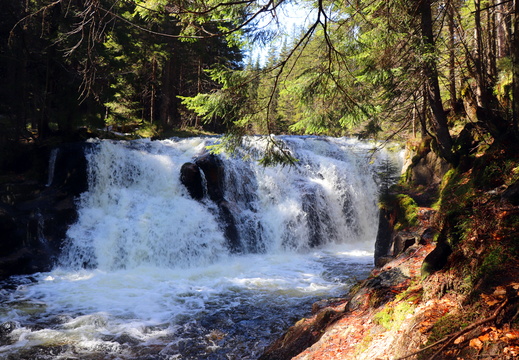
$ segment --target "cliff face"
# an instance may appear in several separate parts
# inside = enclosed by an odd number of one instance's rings
[[[464,152],[457,168],[444,167],[427,151],[412,162],[419,167],[420,177],[410,168],[409,183],[395,187],[395,194],[385,203],[376,252],[377,267],[368,278],[354,287],[346,297],[332,301],[324,307],[315,307],[314,317],[300,321],[266,351],[261,359],[432,359],[510,359],[519,357],[519,152],[496,145],[486,147],[481,143],[474,147],[470,148],[480,150]],[[422,174],[435,174],[429,181],[424,181]],[[311,339],[306,342],[297,341],[302,338]],[[419,177],[421,185],[414,182]],[[296,352],[294,344],[300,345]]]

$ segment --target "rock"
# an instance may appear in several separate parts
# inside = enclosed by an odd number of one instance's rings
[[[448,258],[452,251],[450,245],[445,241],[439,240],[435,249],[425,257],[421,269],[421,274],[423,278],[430,275],[437,271],[441,270],[447,263]]]
[[[380,209],[379,216],[379,225],[375,244],[374,257],[375,267],[381,267],[386,264],[392,243],[392,236],[393,228],[390,221],[391,217],[391,213],[385,209]]]
[[[0,325],[0,336],[4,336],[11,333],[16,327],[16,323],[12,321],[8,321],[1,324]]]
[[[433,185],[438,185],[441,181],[446,172],[450,169],[450,165],[433,151],[429,151],[425,156],[421,157],[419,161],[411,168],[411,174],[409,182],[417,186],[422,185],[428,186]]]
[[[391,255],[396,256],[406,251],[410,247],[418,243],[421,237],[415,233],[411,232],[400,231],[395,234],[392,243]]]
[[[309,319],[302,319],[293,326],[279,339],[270,346],[257,360],[285,360],[290,359],[297,355],[318,341],[324,333],[326,328],[334,322],[340,317],[340,313],[329,308],[325,308],[313,317]]]
[[[232,205],[225,200],[218,201],[218,205],[220,212],[220,223],[223,224],[224,230],[224,234],[228,242],[229,248],[231,252],[236,253],[242,251],[242,246],[238,230],[237,231],[236,222],[232,210]]]
[[[519,181],[516,181],[516,182],[508,187],[502,194],[502,198],[506,200],[515,206],[519,206]]]
[[[16,329],[17,326],[15,322],[11,321],[6,321],[8,322],[1,323],[0,326],[0,345],[7,345],[12,341],[9,337],[9,334]]]
[[[204,173],[206,179],[207,187],[207,192],[211,200],[218,202],[222,200],[224,192],[223,190],[224,176],[224,170],[222,161],[215,155],[210,153],[207,153],[195,159],[195,163]]]
[[[73,196],[78,196],[83,192],[88,191],[88,182],[87,163],[86,152],[91,150],[96,145],[89,143],[81,142],[79,143],[62,144],[57,150],[54,166],[54,174],[51,175],[52,183],[48,185],[61,190]]]
[[[347,301],[343,298],[332,298],[328,299],[323,299],[316,302],[312,304],[312,314],[314,315],[318,313],[324,309],[328,307],[332,307],[343,306],[343,308]]]
[[[182,183],[187,189],[192,198],[196,200],[201,200],[204,195],[204,188],[200,168],[196,164],[192,163],[186,163],[182,165],[180,172],[180,178]]]
[[[196,158],[193,165],[188,165],[184,164],[181,170],[181,180],[184,176],[187,184],[188,178],[193,180],[194,185],[189,185],[188,189],[193,198],[198,198],[203,191],[197,184],[196,171],[193,167],[194,165],[203,171],[206,181],[206,191],[210,199],[217,204],[219,211],[218,216],[228,243],[230,251],[235,253],[243,250],[233,211],[234,204],[228,201],[224,197],[224,169],[223,162],[214,154],[207,153]],[[203,185],[201,175],[199,183],[202,188]]]
[[[85,153],[94,145],[87,143],[64,144],[57,150],[53,172],[48,178],[53,180],[48,184],[44,184],[42,176],[40,181],[31,180],[6,182],[0,186],[0,232],[2,236],[0,242],[0,279],[11,275],[26,274],[50,270],[59,253],[68,228],[76,219],[77,215],[75,203],[77,196],[88,189],[87,159]],[[45,164],[36,164],[38,168],[48,165],[49,159],[40,159]]]
[[[407,283],[410,279],[410,277],[406,276],[400,268],[395,267],[381,273],[364,281],[359,288],[359,290],[350,294],[351,298],[346,308],[347,311],[364,310],[371,306],[375,308],[384,304],[390,301],[395,297],[395,293],[390,289],[402,286],[402,284]]]

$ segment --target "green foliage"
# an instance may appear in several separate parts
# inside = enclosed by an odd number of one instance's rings
[[[399,170],[397,166],[388,158],[387,158],[382,161],[382,163],[376,167],[376,175],[378,179],[379,187],[379,197],[381,203],[386,203],[389,199],[391,186],[397,182],[400,177]]]
[[[248,87],[242,84],[244,80],[242,72],[234,71],[224,66],[220,65],[206,70],[212,80],[218,83],[221,87],[209,93],[200,93],[192,97],[179,96],[183,103],[188,109],[193,111],[207,123],[218,121],[231,124],[243,121],[244,113],[247,108],[243,105],[249,102],[247,95]]]

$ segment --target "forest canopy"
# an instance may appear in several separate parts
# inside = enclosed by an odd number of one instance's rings
[[[432,137],[439,154],[449,162],[457,162],[455,138],[466,123],[476,124],[487,136],[500,141],[515,141],[518,133],[519,59],[517,7],[516,0],[351,0],[342,2],[325,0],[275,1],[244,0],[228,1],[203,0],[199,1],[161,0],[114,1],[104,0],[7,0],[1,15],[0,76],[4,79],[0,97],[0,117],[1,141],[44,138],[55,132],[69,133],[81,128],[140,132],[144,136],[166,134],[171,130],[189,128],[240,136],[246,134],[303,134],[395,138],[418,135]],[[310,15],[304,25],[282,32],[276,29],[283,6],[307,8]],[[266,53],[261,59],[250,56],[250,49],[259,43]]]

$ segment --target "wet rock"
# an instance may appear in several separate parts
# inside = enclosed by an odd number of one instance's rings
[[[16,323],[12,321],[8,321],[1,324],[0,325],[0,336],[4,336],[11,333],[16,327]]]
[[[388,210],[384,209],[380,209],[379,216],[379,225],[375,244],[374,255],[374,261],[376,267],[381,267],[386,264],[391,257],[388,256],[390,251],[392,240],[393,227],[391,224],[391,214]]]
[[[210,153],[207,153],[195,159],[195,163],[204,173],[206,179],[207,185],[207,192],[211,200],[218,202],[222,200],[224,192],[223,190],[224,176],[224,169],[222,161],[215,155]]]
[[[182,166],[181,173],[181,179],[193,198],[200,200],[204,194],[202,176],[199,170],[203,171],[205,178],[206,192],[211,200],[217,204],[218,208],[218,215],[223,232],[228,242],[229,249],[235,253],[242,251],[242,245],[238,229],[237,229],[235,216],[234,203],[227,201],[224,197],[224,168],[223,163],[219,157],[213,154],[207,153],[196,158],[194,164],[188,162]]]
[[[344,306],[346,302],[347,301],[343,298],[332,298],[328,299],[323,299],[316,302],[312,304],[312,314],[316,314],[328,307],[331,307]]]
[[[375,308],[384,304],[392,300],[395,296],[395,292],[390,290],[399,287],[409,282],[410,277],[406,276],[401,268],[395,267],[379,274],[364,281],[357,291],[351,294],[351,298],[346,308],[349,311],[366,309],[371,306]]]
[[[258,360],[283,360],[290,359],[298,354],[318,341],[324,333],[326,328],[334,322],[340,317],[340,313],[329,308],[325,308],[312,318],[308,319],[302,319],[293,326],[279,339],[275,342],[260,356]]]
[[[241,242],[235,219],[233,213],[232,208],[232,204],[223,199],[217,203],[219,208],[221,224],[223,224],[224,235],[228,241],[229,247],[232,252],[236,253],[242,250]]]
[[[62,145],[55,153],[56,155],[53,172],[45,181],[52,180],[49,185],[43,182],[43,176],[41,181],[31,180],[20,180],[14,176],[13,181],[0,184],[0,233],[2,234],[0,242],[0,278],[18,274],[26,274],[50,270],[60,250],[68,228],[77,218],[75,202],[77,197],[88,188],[87,162],[85,153],[92,148],[92,144],[82,143]],[[47,158],[40,160],[44,163],[38,167],[47,166],[49,162]],[[41,149],[37,149],[39,155],[34,157],[40,158]]]
[[[87,160],[86,156],[87,152],[92,150],[95,145],[90,143],[83,142],[79,143],[62,144],[57,150],[54,166],[54,173],[51,174],[52,182],[50,185],[73,196],[78,196],[83,192],[88,190]]]
[[[182,165],[180,172],[181,173],[180,178],[182,183],[187,189],[192,198],[196,200],[201,200],[204,195],[204,187],[201,173],[200,169],[196,164],[192,163],[186,163]]]
[[[9,333],[10,334],[15,330],[17,326],[15,322],[11,321],[6,321],[8,322],[1,323],[0,326],[0,345],[8,345],[12,341],[9,337]]]

